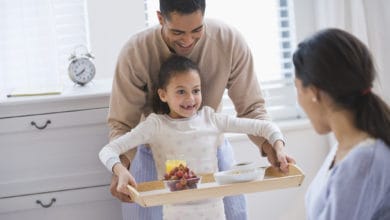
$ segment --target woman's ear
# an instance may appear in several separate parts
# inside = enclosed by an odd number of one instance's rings
[[[159,89],[157,90],[160,100],[163,102],[167,102],[166,97],[166,91],[163,89]]]
[[[321,90],[316,87],[312,85],[310,85],[308,89],[309,89],[309,92],[312,98],[313,102],[317,102],[321,101]]]

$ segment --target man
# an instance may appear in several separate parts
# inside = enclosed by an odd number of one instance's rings
[[[136,34],[126,43],[120,54],[117,65],[113,84],[108,121],[111,129],[110,134],[111,140],[117,138],[135,127],[143,117],[151,113],[152,107],[153,86],[157,79],[161,63],[173,53],[187,57],[197,63],[202,74],[203,105],[210,106],[215,109],[219,109],[224,90],[228,88],[228,93],[234,104],[239,117],[266,119],[267,115],[263,100],[254,69],[252,55],[249,48],[237,31],[219,22],[204,19],[205,5],[205,0],[160,0],[160,10],[157,14],[161,26],[152,27]],[[123,164],[128,167],[131,161],[130,171],[138,182],[156,180],[156,171],[150,149],[146,146],[139,146],[135,158],[130,154],[121,158]],[[288,162],[294,161],[284,153],[284,149],[274,149],[262,138],[250,137],[253,142],[262,147],[262,153],[267,155],[269,161],[274,165],[279,165],[282,170],[286,171]],[[235,196],[224,199],[227,220],[240,219],[246,219],[246,205],[244,196]],[[129,219],[130,215],[134,219],[161,219],[161,207],[142,208],[135,204],[125,204],[129,214],[124,213],[124,218]],[[218,152],[219,170],[229,169],[234,162],[232,147],[226,140]],[[124,202],[132,202],[127,195],[120,193],[116,190],[117,179],[114,175],[111,185],[111,193]]]

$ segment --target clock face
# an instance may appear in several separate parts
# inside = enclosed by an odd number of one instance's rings
[[[91,60],[87,58],[76,58],[78,59],[74,59],[69,65],[68,69],[70,78],[76,83],[83,85],[87,83],[92,80],[95,74],[95,67]]]

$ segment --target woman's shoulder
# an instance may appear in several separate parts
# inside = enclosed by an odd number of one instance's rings
[[[327,194],[330,201],[337,200],[340,202],[335,211],[340,216],[347,215],[353,219],[364,219],[378,219],[371,217],[381,213],[384,202],[389,201],[387,195],[390,190],[390,148],[379,139],[369,139],[355,146],[345,158],[334,167],[329,178],[327,189]],[[385,204],[385,209],[388,208],[388,204]],[[355,202],[352,206],[350,202]]]
[[[388,157],[390,154],[390,146],[386,144],[383,140],[379,139],[377,139],[376,143],[375,143],[377,147],[377,151],[379,152],[376,152],[380,155],[385,155],[385,157],[390,158]],[[390,163],[390,160],[389,161]]]
[[[366,177],[374,179],[380,179],[386,181],[390,188],[390,147],[383,142],[382,140],[378,139],[370,139],[371,140],[367,145],[363,145],[355,147],[340,165],[340,175],[345,176],[346,175],[352,177],[361,178]]]
[[[379,164],[383,165],[387,164],[390,165],[390,147],[380,139],[368,139],[365,144],[358,146],[353,150],[351,152],[351,157],[355,160],[362,161],[367,161],[367,158],[371,158],[371,162],[374,166],[374,164]],[[390,166],[388,166],[389,168],[390,170]],[[352,163],[352,158],[351,161]]]
[[[383,141],[379,139],[377,139],[374,145],[374,158],[373,162],[375,167],[375,169],[386,169],[386,171],[385,172],[390,184],[390,146],[388,145]]]

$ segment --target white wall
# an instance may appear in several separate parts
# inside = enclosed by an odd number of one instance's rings
[[[314,33],[315,29],[314,2],[313,0],[293,0],[294,4],[294,12],[296,33],[296,37],[297,43],[298,43],[303,40],[308,36]]]
[[[113,76],[118,55],[122,47],[132,34],[146,27],[143,0],[121,0],[103,1],[87,0],[87,6],[88,10],[91,51],[95,55],[96,73],[96,80]]]

